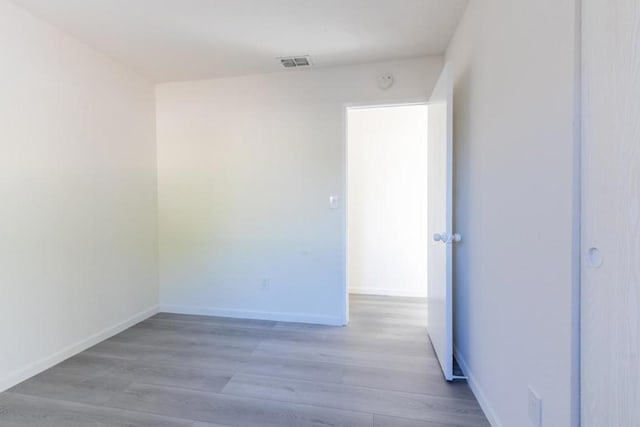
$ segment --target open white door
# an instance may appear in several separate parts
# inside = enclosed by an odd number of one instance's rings
[[[452,101],[453,91],[449,66],[445,66],[443,71],[435,86],[429,103],[428,138],[428,226],[429,234],[432,238],[428,250],[428,329],[430,338],[445,377],[449,381],[454,380],[453,369],[452,280],[452,243],[460,240],[460,236],[453,233],[452,226],[452,194],[453,144]]]

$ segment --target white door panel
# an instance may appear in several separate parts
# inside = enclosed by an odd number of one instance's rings
[[[453,234],[452,225],[452,110],[452,85],[449,67],[446,65],[433,91],[429,104],[428,167],[428,224],[429,234],[432,238],[429,244],[428,253],[428,327],[429,335],[445,377],[449,381],[453,379],[453,342],[452,319],[452,244],[460,237]]]
[[[581,355],[581,426],[588,427],[640,426],[640,125],[640,2],[636,0],[584,0],[582,6],[582,59],[583,87],[582,124],[582,194]]]

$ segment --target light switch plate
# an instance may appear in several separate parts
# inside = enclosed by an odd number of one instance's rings
[[[331,195],[329,198],[329,208],[332,209],[338,209],[339,207],[339,197],[336,195]]]

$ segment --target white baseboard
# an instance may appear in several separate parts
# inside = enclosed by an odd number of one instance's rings
[[[356,294],[371,295],[384,296],[407,297],[411,297],[426,298],[427,296],[426,292],[419,292],[394,289],[363,288],[357,287],[349,287],[349,293]]]
[[[248,319],[304,323],[337,326],[345,326],[344,318],[340,317],[313,315],[298,313],[272,312],[251,311],[234,309],[224,309],[212,307],[190,306],[168,305],[160,305],[160,312],[182,314],[199,315]]]
[[[0,379],[0,392],[4,391],[46,370],[71,357],[113,336],[150,317],[158,313],[158,306],[143,311],[122,322],[107,328],[91,336],[61,350],[52,355],[32,363],[23,368],[13,372],[4,378]]]
[[[467,378],[467,382],[475,397],[492,427],[503,427],[503,424],[499,420],[493,408],[478,382],[477,382],[473,373],[469,368],[464,357],[463,358],[455,345],[454,347],[454,355],[460,367]]]

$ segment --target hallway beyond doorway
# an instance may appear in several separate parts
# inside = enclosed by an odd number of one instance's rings
[[[348,292],[358,294],[416,297],[427,297],[427,248],[429,243],[427,225],[427,209],[428,183],[427,168],[428,106],[424,103],[390,105],[347,108],[347,164],[348,186],[347,198],[348,258]]]

